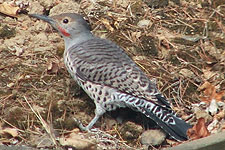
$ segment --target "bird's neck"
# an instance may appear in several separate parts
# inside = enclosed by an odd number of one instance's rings
[[[67,50],[74,45],[77,44],[84,42],[93,38],[94,37],[92,33],[90,32],[80,32],[82,33],[77,33],[72,35],[69,37],[64,37],[65,45],[65,50]]]

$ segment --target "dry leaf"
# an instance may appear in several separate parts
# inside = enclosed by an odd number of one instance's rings
[[[204,96],[200,97],[201,100],[207,103],[210,103],[214,98],[218,103],[218,101],[222,101],[222,97],[224,96],[225,92],[225,90],[218,92],[216,92],[216,90],[215,86],[210,83],[206,81],[204,84],[199,87],[199,90],[204,90]]]
[[[210,83],[206,81],[207,82],[204,82],[199,88],[198,86],[198,90],[201,90],[199,91],[206,89],[212,85]]]
[[[6,2],[5,2],[1,4],[0,5],[0,12],[7,15],[14,17],[15,17],[20,9],[18,6],[13,5]]]
[[[174,146],[176,146],[178,144],[177,141],[170,139],[166,139],[166,141],[169,145]]]
[[[14,17],[15,17],[19,14],[17,13],[26,12],[27,12],[26,8],[27,9],[29,5],[29,2],[17,1],[12,1],[10,2],[5,2],[1,4],[0,5],[0,13],[2,13],[9,16]]]
[[[189,77],[190,78],[194,76],[194,74],[191,70],[184,68],[180,70],[179,73],[183,75],[183,76],[188,78]]]
[[[96,144],[91,141],[86,139],[82,139],[82,137],[76,133],[73,133],[72,131],[72,133],[65,137],[61,137],[59,140],[60,144],[64,146],[72,146],[79,150],[79,149],[86,150],[96,150]]]
[[[18,137],[18,130],[14,128],[3,128],[5,129],[0,128],[0,135],[2,136],[6,135],[5,136],[9,135],[13,137]]]
[[[202,69],[204,78],[207,80],[211,78],[216,75],[216,73],[211,71],[209,70],[211,69]]]
[[[195,124],[192,128],[187,131],[187,134],[190,139],[195,140],[201,138],[206,137],[210,135],[210,133],[207,128],[205,124],[205,120],[204,118],[200,118],[200,120],[199,118],[197,124]]]
[[[142,19],[144,20],[140,20],[137,24],[137,26],[141,28],[145,28],[152,25],[153,24],[150,20]]]
[[[216,119],[220,120],[224,118],[225,118],[225,113],[223,109],[222,111],[221,111],[217,114],[215,116]]]

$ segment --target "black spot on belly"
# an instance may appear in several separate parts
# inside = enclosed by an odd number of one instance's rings
[[[102,91],[100,89],[99,94],[100,95],[102,95]]]

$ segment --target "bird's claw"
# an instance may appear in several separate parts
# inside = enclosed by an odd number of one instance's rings
[[[86,129],[88,128],[84,126],[81,121],[75,118],[73,118],[75,122],[79,128],[80,130],[84,131],[88,131],[90,129]]]
[[[94,128],[90,129],[88,126],[84,126],[81,121],[75,118],[73,118],[75,122],[79,128],[80,130],[89,132],[90,133],[94,133],[98,131],[98,129],[97,128],[93,129]]]

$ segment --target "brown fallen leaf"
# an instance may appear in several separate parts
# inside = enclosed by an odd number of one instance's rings
[[[187,131],[187,133],[188,137],[192,140],[194,140],[209,136],[210,134],[210,133],[207,128],[205,124],[205,119],[203,118],[199,118],[197,124],[196,124],[191,128]]]
[[[210,103],[214,98],[217,102],[219,101],[223,101],[222,98],[224,96],[225,92],[225,90],[223,90],[219,92],[216,91],[216,87],[210,83],[206,81],[204,84],[199,87],[199,90],[203,90],[204,96],[202,96],[200,97],[201,101],[208,103]]]
[[[17,12],[21,9],[17,6],[13,5],[6,2],[5,2],[1,4],[0,5],[0,12],[6,15],[8,15],[14,17],[19,13]]]
[[[64,137],[61,137],[59,140],[60,144],[64,146],[70,146],[74,147],[79,150],[96,150],[96,144],[93,142],[89,140],[85,139],[84,139],[78,134],[73,132],[68,135]]]
[[[6,137],[10,136],[14,137],[18,137],[19,134],[17,129],[13,128],[11,128],[7,127],[7,128],[2,129],[4,128],[0,128],[0,136],[8,136]]]
[[[0,13],[13,17],[18,17],[16,16],[20,13],[25,13],[29,12],[26,10],[29,6],[29,2],[17,1],[14,0],[10,2],[4,2],[1,4],[0,5]]]
[[[166,141],[169,145],[174,146],[178,145],[179,143],[176,141],[172,139],[166,139]]]
[[[217,114],[216,113],[215,118],[219,120],[223,119],[224,117],[225,119],[225,111],[223,110],[222,110]]]
[[[207,80],[211,78],[216,75],[216,72],[212,72],[209,68],[205,68],[207,69],[202,69],[204,78]]]

